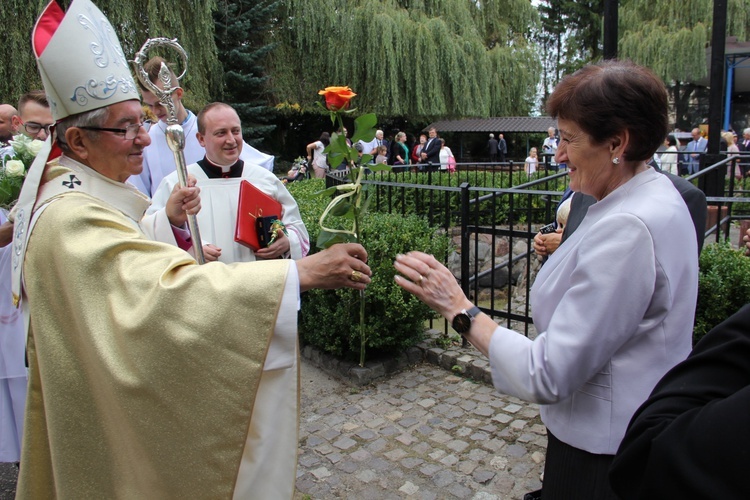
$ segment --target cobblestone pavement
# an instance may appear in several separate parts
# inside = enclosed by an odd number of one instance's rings
[[[497,393],[491,386],[463,378],[432,364],[423,363],[370,386],[355,388],[333,379],[303,360],[302,369],[302,405],[296,499],[350,498],[360,500],[379,499],[520,499],[527,492],[540,488],[547,439],[537,406]],[[312,380],[324,379],[322,384]]]

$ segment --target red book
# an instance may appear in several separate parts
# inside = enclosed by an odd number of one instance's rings
[[[267,235],[258,233],[258,221],[266,218],[280,219],[282,212],[281,204],[275,199],[263,192],[246,180],[242,180],[240,186],[237,220],[235,235],[235,241],[256,251],[266,246],[269,239]],[[259,227],[265,227],[262,223]]]

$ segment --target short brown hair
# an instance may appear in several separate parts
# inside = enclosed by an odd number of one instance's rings
[[[159,56],[155,56],[148,60],[143,66],[144,71],[148,74],[149,81],[156,84],[159,80],[159,74],[162,63],[166,64],[169,70],[173,86],[179,86],[179,82],[176,75],[163,58]],[[146,88],[139,79],[136,79],[141,90],[142,91],[150,91],[150,89]]]
[[[19,99],[18,106],[17,108],[20,115],[23,109],[28,102],[34,102],[44,107],[49,108],[49,103],[46,94],[43,90],[33,90],[23,94]]]
[[[221,102],[214,102],[207,105],[198,113],[197,118],[197,124],[198,132],[204,135],[206,130],[205,129],[205,115],[210,111],[217,108],[224,107],[234,110],[231,106],[225,103]]]
[[[551,95],[547,103],[547,111],[552,117],[573,121],[597,143],[601,144],[623,130],[629,130],[630,140],[623,157],[630,161],[644,161],[650,159],[662,143],[668,131],[668,100],[664,84],[651,70],[628,61],[607,60],[595,65],[589,65],[562,79]]]

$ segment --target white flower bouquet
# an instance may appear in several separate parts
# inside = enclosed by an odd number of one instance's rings
[[[3,155],[0,159],[2,166],[0,170],[0,207],[10,210],[17,200],[27,172],[44,143],[39,140],[33,140],[22,134],[14,136],[10,143],[10,148],[6,148]]]

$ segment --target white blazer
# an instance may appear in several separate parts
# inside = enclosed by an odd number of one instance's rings
[[[554,435],[569,445],[595,454],[615,454],[634,411],[646,399],[659,379],[690,352],[698,279],[697,245],[694,228],[686,205],[668,178],[649,168],[589,208],[581,225],[548,260],[537,275],[530,297],[535,325],[539,334],[533,341],[501,326],[494,332],[489,351],[493,382],[498,391],[542,404],[541,418]]]

